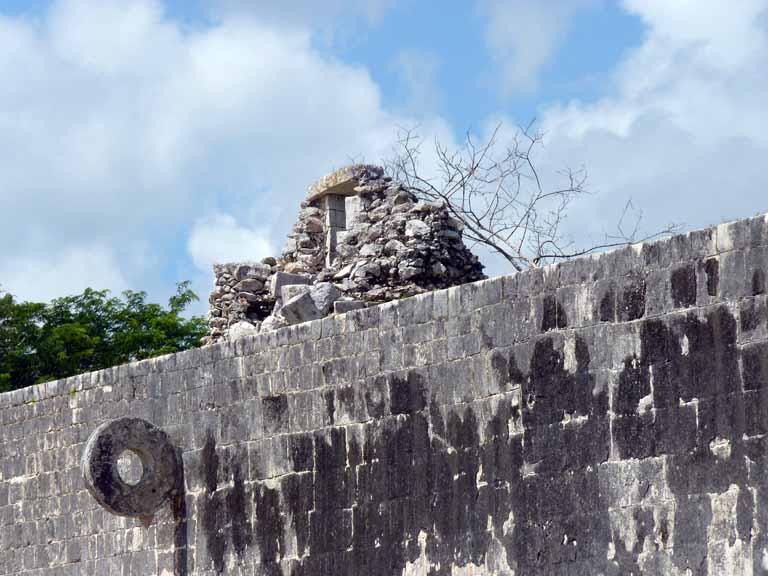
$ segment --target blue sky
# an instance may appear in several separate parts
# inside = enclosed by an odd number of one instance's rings
[[[537,160],[548,185],[555,183],[558,168],[586,166],[593,195],[571,209],[567,231],[582,245],[611,230],[628,198],[643,210],[644,229],[651,231],[673,221],[692,228],[768,210],[768,172],[762,168],[768,149],[768,78],[768,0],[676,0],[490,0],[433,2],[412,0],[326,0],[320,14],[314,1],[211,0],[0,0],[0,286],[21,298],[43,300],[91,287],[147,290],[154,300],[166,299],[178,280],[191,279],[204,302],[211,285],[210,263],[278,254],[308,184],[352,159],[379,162],[391,155],[398,126],[418,127],[423,140],[455,145],[468,129],[481,137],[502,120],[504,139],[534,118],[547,136]],[[491,254],[481,254],[491,275],[507,271]]]

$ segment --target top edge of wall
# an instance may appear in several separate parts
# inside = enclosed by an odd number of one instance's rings
[[[636,244],[536,268],[431,292],[293,326],[184,351],[133,362],[44,383],[0,394],[0,409],[22,405],[32,405],[39,401],[69,394],[72,398],[84,390],[106,386],[125,385],[126,380],[156,372],[185,370],[227,359],[235,359],[266,349],[284,346],[374,327],[396,327],[456,316],[461,312],[496,303],[506,297],[524,295],[595,280],[598,273],[604,278],[625,276],[638,270],[664,268],[681,263],[760,245],[768,245],[768,212],[754,217],[731,221],[649,242]]]

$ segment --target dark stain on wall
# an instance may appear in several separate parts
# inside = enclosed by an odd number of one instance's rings
[[[294,434],[289,437],[289,444],[290,456],[294,471],[299,472],[308,471],[313,469],[314,465],[313,451],[314,451],[312,435]]]
[[[766,293],[766,282],[765,271],[759,268],[754,270],[752,276],[751,281],[751,285],[752,295],[760,295]]]
[[[368,414],[373,418],[384,418],[386,406],[385,401],[388,391],[387,381],[385,375],[378,375],[366,383],[365,398],[366,409]]]
[[[610,533],[607,512],[601,505],[597,465],[608,458],[610,437],[607,415],[608,401],[605,392],[596,393],[589,370],[590,358],[586,343],[578,337],[575,343],[576,367],[574,373],[565,368],[564,357],[551,338],[542,338],[535,343],[528,376],[523,387],[524,398],[523,419],[526,439],[516,438],[521,447],[507,446],[503,450],[521,451],[522,467],[515,459],[509,472],[512,476],[508,494],[501,494],[499,500],[509,502],[516,524],[511,536],[511,542],[505,542],[507,561],[512,568],[524,574],[546,573],[556,567],[569,565],[577,574],[580,563],[607,547]],[[562,424],[581,415],[588,418],[581,424]],[[496,527],[505,520],[502,514],[493,520]],[[572,473],[561,474],[566,469]]]
[[[751,298],[742,300],[739,305],[740,327],[743,332],[749,332],[758,328],[765,320],[768,316],[766,313],[766,304],[763,300],[755,298]]]
[[[693,264],[688,264],[673,270],[671,276],[671,292],[673,303],[676,308],[693,306],[696,302],[696,271]]]
[[[415,372],[409,372],[405,378],[394,375],[390,377],[390,409],[392,414],[407,414],[417,412],[423,409],[426,405],[426,385],[422,376]]]
[[[291,523],[297,539],[297,553],[304,556],[309,550],[309,512],[313,507],[313,472],[286,475],[281,481],[281,490],[291,519]],[[282,526],[274,528],[282,530]]]
[[[252,542],[251,524],[249,520],[250,516],[248,499],[246,497],[242,467],[239,460],[234,460],[231,464],[233,479],[233,487],[227,492],[226,501],[228,513],[231,520],[231,532],[233,549],[238,558],[242,559],[246,549]]]
[[[616,293],[613,286],[610,286],[601,297],[599,305],[599,318],[601,322],[614,322],[616,319]]]
[[[336,410],[333,390],[328,390],[323,394],[324,402],[325,400],[326,411],[330,424],[334,425],[335,421],[335,414]]]
[[[232,465],[233,483],[226,498],[228,515],[225,524],[216,516],[218,460],[211,435],[204,449],[200,472],[207,482],[202,518],[208,550],[219,573],[224,565],[226,523],[231,524],[232,551],[241,557],[252,542],[258,546],[264,573],[291,576],[358,575],[391,576],[426,553],[430,576],[449,576],[452,567],[484,564],[492,538],[501,543],[506,564],[520,574],[639,574],[638,555],[645,550],[647,536],[674,550],[673,560],[679,570],[707,574],[708,530],[714,515],[710,496],[738,486],[735,538],[768,540],[768,515],[755,507],[751,492],[766,493],[768,479],[749,473],[748,461],[764,467],[764,445],[756,435],[764,432],[768,403],[762,398],[768,387],[768,344],[736,345],[737,322],[725,305],[710,307],[705,315],[692,312],[665,320],[641,320],[639,353],[625,358],[611,401],[615,418],[610,423],[608,388],[596,385],[588,343],[579,336],[543,335],[533,342],[526,373],[520,369],[514,352],[498,350],[490,356],[493,376],[505,390],[520,385],[521,407],[510,395],[499,402],[482,430],[473,407],[442,407],[428,395],[423,377],[417,370],[371,380],[366,404],[383,415],[367,422],[359,434],[349,435],[345,427],[329,427],[317,432],[290,435],[287,442],[293,471],[281,476],[275,489],[257,481],[243,484],[237,465]],[[636,539],[629,546],[613,528],[599,470],[609,459],[612,438],[617,459],[641,459],[667,455],[666,480],[676,500],[667,517],[641,505],[626,512]],[[282,566],[289,526],[295,534],[297,558]],[[669,568],[658,554],[643,563],[644,570],[662,574]],[[636,481],[647,486],[654,481],[652,466],[639,466]],[[566,364],[564,337],[573,337],[572,359]],[[253,527],[249,521],[247,490],[252,490]],[[752,534],[753,522],[761,532]]]
[[[336,388],[335,393],[336,400],[340,411],[347,415],[354,415],[356,407],[355,388],[353,384]]]
[[[277,568],[276,562],[281,558],[285,551],[284,535],[280,511],[280,499],[278,491],[261,484],[255,484],[253,497],[255,506],[256,530],[256,539],[260,553],[261,561],[269,573],[280,574],[279,570],[275,571],[269,567]]]
[[[270,435],[287,431],[288,423],[288,404],[286,395],[276,395],[263,398],[262,403],[265,434]]]
[[[646,282],[642,275],[637,274],[631,276],[628,283],[624,288],[621,295],[620,313],[619,317],[620,321],[631,321],[639,319],[643,317],[645,313],[646,299]]]
[[[756,345],[744,347],[742,354],[742,372],[739,368],[739,351],[736,345],[736,321],[726,306],[718,306],[701,317],[693,313],[666,322],[648,321],[641,331],[641,357],[628,358],[622,372],[615,402],[626,415],[613,422],[614,437],[623,458],[669,455],[667,480],[676,500],[674,519],[674,562],[681,571],[690,570],[694,574],[707,574],[707,531],[713,515],[709,493],[723,493],[734,485],[738,487],[737,516],[737,536],[747,541],[751,539],[753,519],[757,518],[761,536],[755,536],[765,541],[766,515],[757,516],[751,490],[757,490],[759,502],[765,496],[766,482],[761,474],[750,475],[748,463],[764,470],[765,445],[755,425],[761,419],[750,417],[749,403],[759,412],[765,412],[763,398],[751,394],[763,390],[768,382],[768,368],[762,360],[768,351]],[[640,410],[640,399],[651,393],[654,412]],[[761,573],[760,558],[754,558],[754,573]]]
[[[744,389],[747,391],[756,391],[764,389],[768,389],[768,344],[763,343],[749,345],[744,347],[742,353],[742,359],[744,382]]]
[[[397,573],[420,556],[419,533],[427,534],[424,546],[435,576],[448,576],[452,565],[483,564],[492,534],[504,544],[508,561],[523,573],[535,573],[554,562],[575,561],[577,540],[581,551],[607,545],[608,523],[606,512],[593,507],[600,498],[596,464],[608,458],[607,400],[603,392],[594,398],[587,345],[577,338],[575,373],[565,369],[563,351],[557,350],[551,337],[537,341],[528,376],[519,371],[515,357],[497,359],[497,369],[523,386],[529,401],[524,408],[526,444],[521,434],[510,434],[509,421],[520,423],[520,408],[509,400],[501,402],[481,435],[477,416],[472,409],[442,411],[433,399],[427,408],[423,378],[416,372],[388,379],[392,416],[369,422],[361,444],[340,427],[309,435],[296,435],[289,444],[295,469],[306,469],[312,459],[306,453],[314,445],[314,472],[287,473],[281,480],[279,492],[254,483],[256,541],[267,573],[276,573],[277,563],[284,553],[285,527],[288,516],[296,533],[299,554],[305,555],[295,565],[291,576],[315,576],[331,574],[367,574],[385,576]],[[559,429],[565,417],[589,416],[586,424]],[[505,525],[509,519],[546,518],[546,522],[520,522],[512,532]],[[575,472],[564,479],[554,475],[565,466]],[[288,513],[284,518],[280,513],[281,494]]]
[[[525,376],[518,367],[514,355],[505,354],[499,350],[494,350],[491,354],[491,367],[493,374],[494,380],[499,383],[500,390],[509,390],[517,385],[521,385]]]
[[[225,511],[222,493],[218,491],[219,458],[216,452],[215,440],[213,434],[209,431],[202,451],[200,465],[200,475],[204,481],[204,492],[201,497],[200,514],[201,527],[204,535],[207,549],[215,570],[219,573],[223,572],[225,564],[226,541],[224,533]]]
[[[188,515],[186,501],[186,494],[184,470],[182,453],[181,449],[177,449],[178,464],[177,468],[175,489],[171,495],[170,503],[172,515],[174,519],[174,576],[186,576],[188,573]]]
[[[550,294],[546,294],[543,299],[543,313],[541,327],[541,332],[567,327],[567,316],[565,311],[554,295]]]
[[[719,283],[719,262],[717,258],[710,258],[705,261],[704,268],[706,276],[706,280],[707,294],[710,296],[717,296]]]
[[[215,440],[213,436],[212,432],[208,431],[206,437],[206,441],[202,450],[200,466],[200,476],[203,480],[206,492],[211,494],[216,491],[218,483],[219,458],[216,452]]]

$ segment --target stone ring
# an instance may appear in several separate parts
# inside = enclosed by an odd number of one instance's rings
[[[86,487],[101,506],[116,515],[141,518],[153,515],[172,494],[177,487],[182,470],[177,452],[167,434],[147,421],[137,418],[120,418],[102,424],[93,432],[88,440],[82,457],[81,468]],[[135,483],[130,483],[121,478],[117,460],[126,452],[135,454],[140,459],[142,470],[140,479]]]

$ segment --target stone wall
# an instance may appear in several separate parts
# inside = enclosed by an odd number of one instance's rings
[[[768,413],[768,217],[759,217],[612,253],[444,290],[177,354],[0,395],[0,574],[50,575],[251,574],[294,576],[342,575],[625,574],[763,574],[768,566],[768,477],[766,473]],[[117,517],[102,509],[85,488],[79,462],[90,434],[102,423],[124,416],[141,417],[162,429],[183,457],[181,499],[140,520]]]

